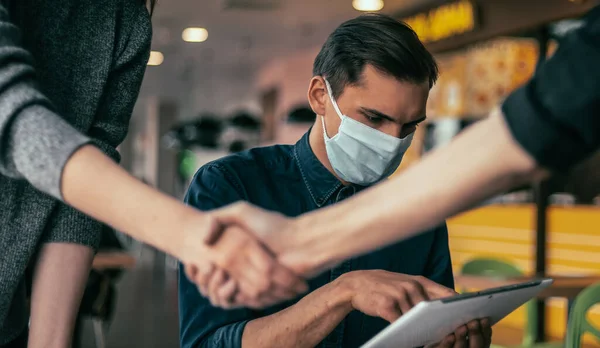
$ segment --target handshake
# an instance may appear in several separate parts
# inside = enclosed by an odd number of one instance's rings
[[[326,259],[328,255],[308,239],[299,238],[302,232],[298,230],[298,219],[288,218],[280,214],[263,210],[244,202],[240,202],[203,214],[193,214],[184,220],[185,244],[179,252],[187,276],[191,282],[195,283],[201,293],[217,306],[225,308],[239,307],[262,308],[293,298],[308,291],[308,287],[304,279],[334,265]]]

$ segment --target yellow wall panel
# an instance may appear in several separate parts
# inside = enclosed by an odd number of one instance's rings
[[[554,207],[549,209],[548,214],[548,225],[551,232],[572,233],[579,235],[600,236],[600,207],[590,206],[578,206],[575,208],[568,208]]]
[[[476,209],[450,219],[448,223],[459,224],[464,224],[472,226],[482,226],[523,229],[528,229],[534,227],[535,217],[534,206],[529,204],[522,204],[524,205],[488,206]],[[497,224],[490,224],[490,221],[500,222]]]

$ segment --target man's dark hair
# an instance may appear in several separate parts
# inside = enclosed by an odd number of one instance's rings
[[[334,98],[338,97],[347,85],[355,85],[360,84],[363,71],[366,65],[371,65],[386,75],[390,75],[401,81],[420,83],[428,81],[431,87],[435,83],[438,77],[438,68],[434,58],[423,45],[414,31],[407,25],[388,16],[380,14],[366,14],[347,21],[340,25],[327,39],[316,58],[313,67],[313,75],[326,77],[331,86]]]

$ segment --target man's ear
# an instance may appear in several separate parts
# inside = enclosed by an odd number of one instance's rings
[[[310,81],[307,96],[308,101],[313,111],[316,115],[325,115],[326,105],[326,100],[328,96],[327,90],[324,78],[320,76],[314,76]]]

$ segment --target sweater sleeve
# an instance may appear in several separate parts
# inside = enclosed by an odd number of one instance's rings
[[[5,6],[0,3],[0,174],[14,178],[25,179],[37,188],[57,198],[61,198],[60,182],[63,168],[70,157],[77,149],[89,142],[88,138],[77,131],[52,111],[49,101],[36,87],[31,55],[20,46],[20,30],[10,22],[9,14]]]
[[[120,31],[124,33],[119,39],[117,44],[119,49],[114,65],[104,90],[98,112],[90,129],[87,134],[91,137],[93,143],[114,160],[119,161],[121,157],[115,148],[126,138],[133,109],[139,93],[149,56],[152,37],[152,28],[149,14],[145,6],[132,1],[127,1],[121,22],[123,27]]]

